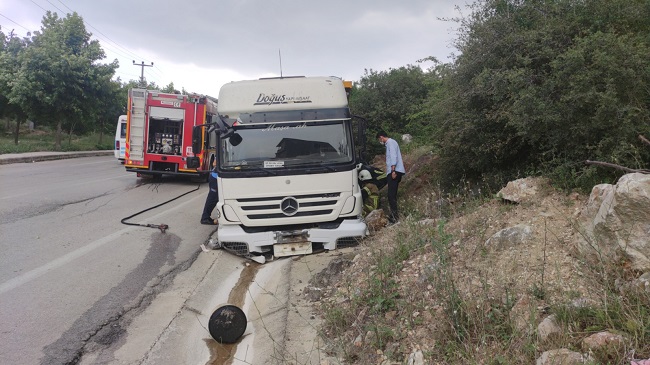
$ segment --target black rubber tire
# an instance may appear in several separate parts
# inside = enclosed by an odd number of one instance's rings
[[[233,305],[225,305],[216,309],[212,314],[209,320],[208,328],[211,335],[218,343],[231,344],[236,343],[239,338],[244,334],[247,324],[246,314],[239,308]]]

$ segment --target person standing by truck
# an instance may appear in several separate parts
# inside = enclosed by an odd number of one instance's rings
[[[212,163],[212,170],[210,173],[208,178],[209,190],[206,200],[201,218],[200,223],[206,225],[216,225],[217,221],[211,217],[212,212],[218,202],[217,178],[216,165],[216,158]]]
[[[380,143],[386,147],[386,157],[387,187],[388,185],[387,191],[390,213],[388,219],[390,223],[395,223],[399,220],[399,215],[397,203],[397,197],[398,187],[403,175],[405,174],[405,169],[403,163],[400,149],[398,143],[393,139],[388,137],[385,131],[379,131],[376,136]]]

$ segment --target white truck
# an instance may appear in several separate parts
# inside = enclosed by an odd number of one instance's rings
[[[357,168],[360,158],[355,150],[352,122],[344,80],[334,77],[285,77],[233,82],[224,85],[219,92],[218,124],[210,130],[216,134],[218,185],[219,202],[212,215],[218,218],[217,238],[223,248],[244,256],[285,256],[307,254],[320,249],[330,250],[355,244],[367,234],[367,227],[361,216],[363,206]]]

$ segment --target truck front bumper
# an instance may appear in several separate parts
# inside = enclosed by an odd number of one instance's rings
[[[333,250],[339,247],[346,247],[357,242],[367,235],[367,227],[364,221],[360,219],[346,219],[337,227],[332,229],[310,228],[292,231],[282,231],[269,229],[268,231],[253,233],[247,233],[238,225],[219,225],[217,237],[221,246],[240,255],[261,254],[273,252],[276,257],[289,255],[310,253],[311,249],[307,252],[299,250],[292,252],[284,248],[299,246],[306,243],[321,243],[326,250]]]

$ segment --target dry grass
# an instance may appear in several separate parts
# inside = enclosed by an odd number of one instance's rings
[[[427,363],[508,364],[532,364],[543,351],[562,347],[579,351],[582,339],[598,331],[607,330],[625,335],[628,345],[615,354],[593,354],[592,363],[629,364],[630,358],[650,358],[650,293],[632,288],[619,290],[613,281],[629,279],[632,275],[623,271],[624,263],[605,265],[586,261],[576,250],[577,241],[582,237],[576,225],[576,217],[586,198],[577,195],[567,196],[545,185],[534,202],[517,205],[505,205],[499,201],[476,197],[465,197],[441,207],[439,191],[431,186],[419,189],[419,198],[403,202],[410,217],[366,240],[362,251],[337,284],[335,294],[323,301],[321,307],[325,323],[323,337],[336,339],[338,355],[347,363],[359,364],[378,363],[385,360],[403,362],[414,349],[422,350]],[[512,245],[486,245],[486,240],[500,230],[522,223],[531,227],[531,237],[523,243]],[[556,314],[565,333],[546,342],[539,341],[535,330],[541,319],[552,313]],[[575,306],[576,302],[591,304],[587,307]]]

